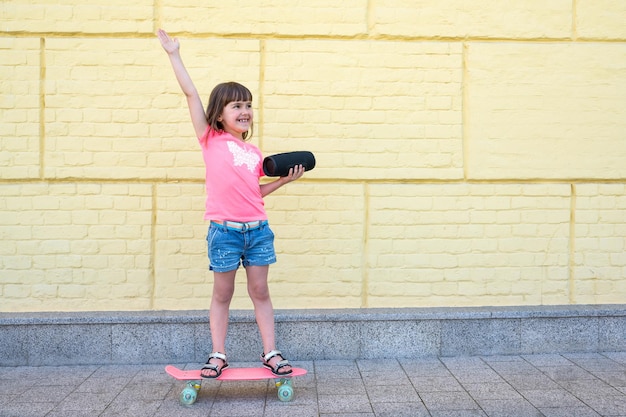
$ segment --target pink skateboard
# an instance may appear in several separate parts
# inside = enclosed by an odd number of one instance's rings
[[[278,388],[278,398],[282,401],[287,402],[292,400],[294,395],[293,386],[291,378],[304,375],[308,372],[304,369],[300,368],[292,368],[292,373],[284,376],[276,376],[268,369],[263,367],[243,368],[235,368],[229,367],[223,371],[219,377],[213,379],[221,381],[231,381],[254,380],[274,379],[276,387]],[[183,370],[171,365],[165,366],[165,371],[177,380],[188,381],[185,387],[180,394],[180,402],[184,405],[191,405],[196,401],[198,392],[201,386],[201,381],[206,379],[201,377],[200,370]]]

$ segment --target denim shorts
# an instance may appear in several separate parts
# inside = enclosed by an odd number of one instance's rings
[[[210,263],[210,270],[217,272],[226,272],[238,269],[240,265],[246,266],[265,266],[276,262],[276,256],[274,246],[274,235],[267,221],[262,221],[258,227],[250,230],[239,230],[211,222],[206,239],[208,244],[208,255]]]

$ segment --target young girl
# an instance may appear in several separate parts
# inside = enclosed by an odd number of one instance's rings
[[[290,170],[288,175],[270,183],[259,185],[259,178],[263,175],[261,151],[255,146],[244,141],[251,136],[253,124],[252,95],[244,85],[233,82],[219,84],[213,90],[205,113],[201,99],[181,59],[179,41],[169,37],[165,31],[159,30],[157,34],[162,46],[167,53],[178,82],[187,100],[192,123],[201,147],[206,169],[206,208],[204,219],[210,221],[207,239],[210,268],[214,273],[213,293],[210,308],[210,325],[213,349],[201,373],[204,378],[217,378],[228,365],[225,349],[230,304],[234,291],[236,272],[241,263],[246,271],[248,292],[254,306],[255,316],[261,335],[264,352],[261,356],[262,363],[277,375],[291,374],[291,365],[275,347],[274,313],[268,286],[268,266],[276,261],[273,243],[274,236],[268,224],[263,198],[285,184],[298,179],[304,174],[304,168],[300,165]]]

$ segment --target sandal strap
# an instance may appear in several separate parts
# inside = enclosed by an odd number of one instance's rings
[[[227,359],[226,355],[220,352],[214,352],[209,355],[207,362],[207,364],[209,360],[215,358],[215,359],[219,359],[225,362],[227,361]]]
[[[281,356],[282,358],[282,354],[281,351],[277,350],[273,350],[266,354],[263,354],[262,356],[265,362],[269,362],[272,358],[276,356]]]
[[[286,366],[290,366],[290,365],[288,360],[283,360],[278,362],[277,362],[275,366],[275,370],[277,371]]]
[[[214,371],[217,373],[219,369],[219,365],[214,364],[210,363],[205,363],[201,369],[202,370],[209,370]]]
[[[203,371],[205,369],[213,370],[217,373],[219,368],[220,370],[224,369],[229,366],[228,365],[227,358],[225,354],[218,352],[214,352],[209,355],[206,364],[202,367]],[[211,358],[212,359],[218,359],[222,361],[223,363],[220,367],[220,365],[210,363]]]
[[[209,359],[214,359],[212,358],[218,359],[222,359],[220,360],[226,361],[226,355],[220,352],[214,352],[209,355]]]
[[[206,363],[202,366],[201,370],[207,370],[215,372],[217,375],[214,377],[219,377],[222,371],[229,367],[229,365],[226,359],[226,355],[222,353],[218,352],[214,352],[209,355]],[[223,362],[221,365],[210,363],[210,359],[218,359]]]
[[[282,353],[278,350],[273,350],[267,354],[262,354],[261,358],[263,361],[263,366],[268,367],[274,375],[281,376],[291,374],[292,370],[283,373],[279,373],[279,370],[287,366],[291,366],[288,360],[283,357]],[[269,361],[278,355],[282,360],[277,361],[274,366],[270,365]]]

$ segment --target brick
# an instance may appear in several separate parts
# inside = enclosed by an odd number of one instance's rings
[[[607,0],[579,0],[575,3],[576,11],[576,16],[575,29],[578,37],[588,39],[610,39],[617,40],[626,38],[626,26],[623,24],[626,19],[626,3]]]

